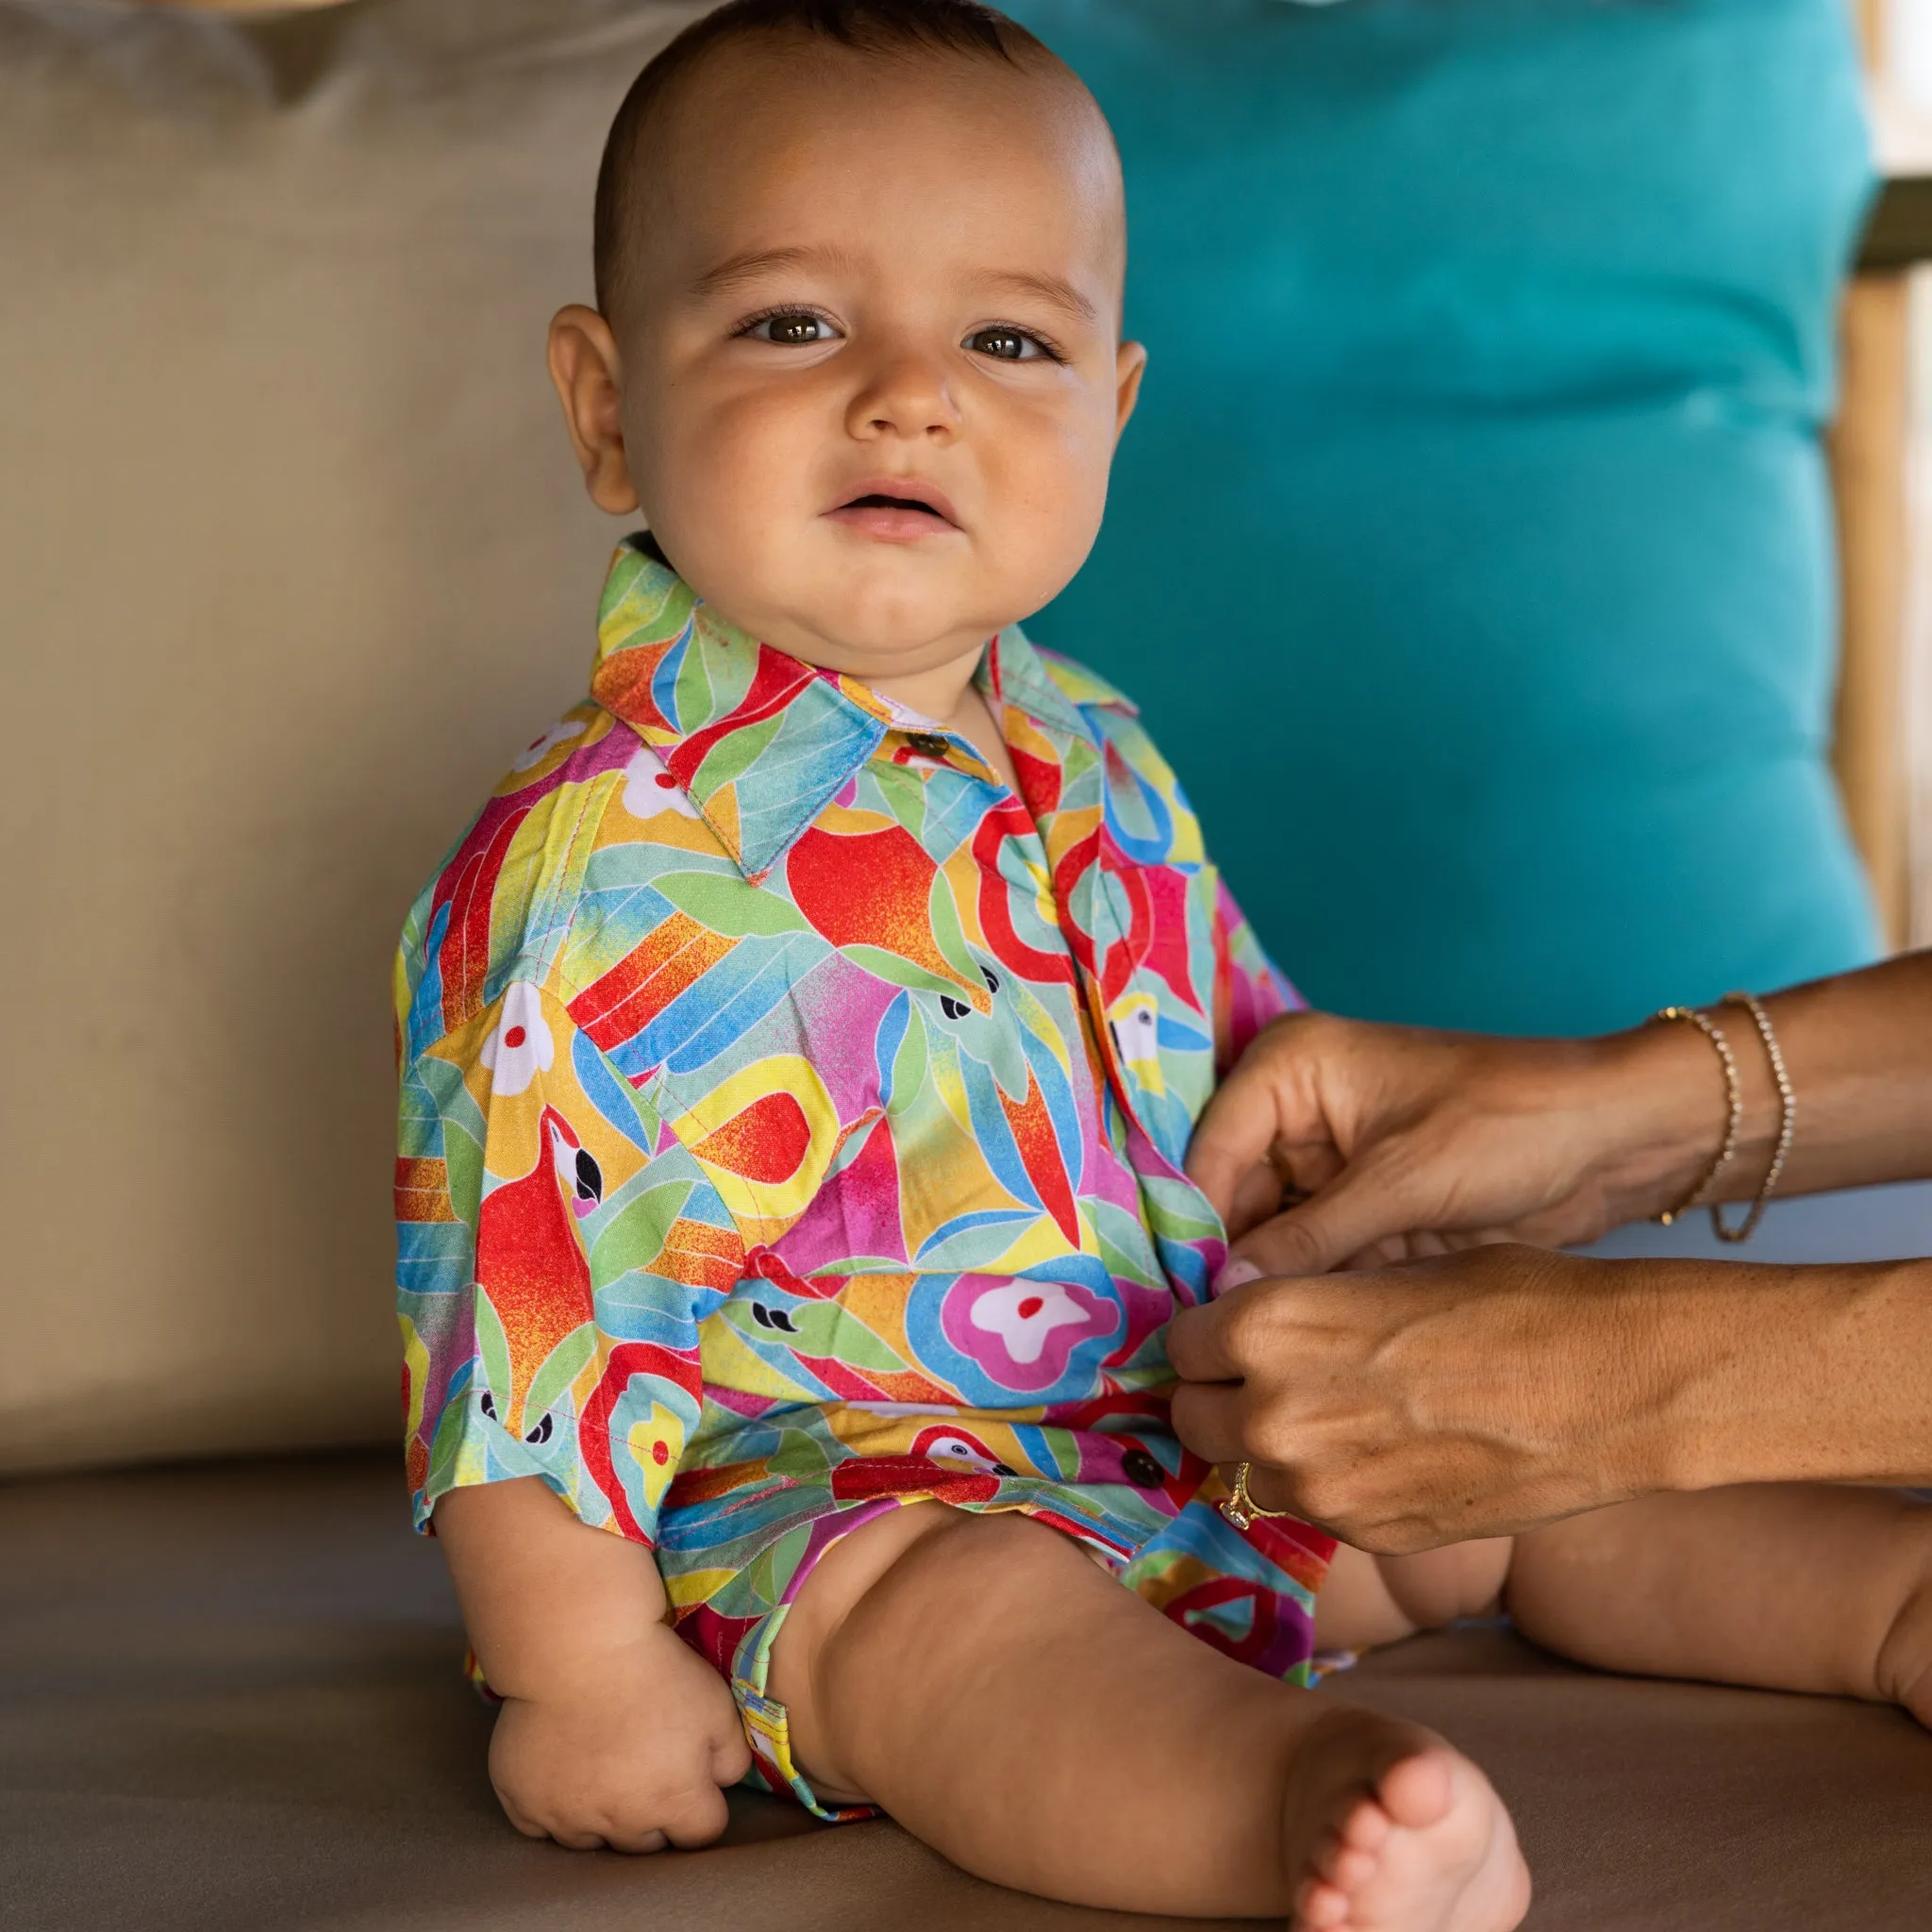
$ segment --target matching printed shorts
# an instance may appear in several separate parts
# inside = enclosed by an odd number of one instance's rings
[[[775,1454],[742,1460],[747,1433],[741,1426],[702,1433],[672,1486],[660,1521],[658,1558],[682,1637],[725,1675],[741,1710],[755,1764],[746,1783],[794,1799],[818,1817],[837,1821],[871,1815],[869,1808],[832,1808],[821,1803],[792,1757],[786,1709],[766,1693],[772,1650],[789,1609],[819,1558],[840,1539],[905,1503],[932,1499],[975,1512],[1024,1511],[1092,1549],[1123,1584],[1202,1641],[1284,1682],[1310,1682],[1313,1599],[1334,1547],[1331,1538],[1291,1518],[1263,1520],[1238,1531],[1215,1507],[1227,1491],[1216,1473],[1141,1415],[1131,1432],[1015,1426],[1007,1419],[956,1413],[937,1441],[928,1416],[924,1451],[907,1452],[905,1417],[880,1412],[877,1431],[849,1410],[793,1409]],[[1043,1473],[1041,1463],[1076,1468],[1086,1480]]]

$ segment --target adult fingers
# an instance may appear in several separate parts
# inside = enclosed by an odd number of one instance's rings
[[[1255,1462],[1250,1464],[1247,1482],[1247,1493],[1264,1510],[1291,1512],[1306,1521],[1310,1521],[1309,1508],[1295,1473],[1276,1465]]]
[[[1189,1448],[1210,1462],[1230,1466],[1249,1458],[1242,1442],[1245,1410],[1239,1385],[1184,1381],[1174,1388],[1170,1419],[1177,1435]]]
[[[1231,1219],[1243,1183],[1255,1168],[1265,1164],[1276,1142],[1316,1141],[1327,1138],[1327,1125],[1318,1105],[1285,1076],[1281,1035],[1271,1030],[1256,1042],[1216,1090],[1192,1135],[1186,1162],[1189,1174],[1224,1218]]]
[[[1324,1274],[1383,1241],[1429,1224],[1437,1202],[1420,1187],[1411,1164],[1391,1159],[1378,1148],[1371,1150],[1308,1199],[1240,1237],[1232,1256],[1263,1276]],[[1251,1278],[1244,1268],[1235,1274],[1237,1280]]]
[[[1282,1208],[1284,1191],[1281,1174],[1274,1165],[1263,1163],[1247,1170],[1236,1184],[1231,1204],[1222,1214],[1231,1239],[1273,1218]]]
[[[1255,1331],[1265,1302],[1281,1297],[1287,1285],[1273,1281],[1234,1286],[1210,1303],[1178,1310],[1170,1323],[1166,1338],[1169,1361],[1183,1381],[1196,1383],[1239,1383],[1252,1366],[1257,1343]]]

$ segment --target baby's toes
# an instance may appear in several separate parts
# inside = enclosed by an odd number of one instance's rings
[[[1313,1860],[1314,1872],[1296,1900],[1295,1931],[1346,1927],[1352,1919],[1351,1897],[1374,1878],[1380,1866],[1379,1854],[1393,1829],[1387,1814],[1373,1799],[1363,1799],[1351,1807],[1336,1827],[1326,1834]]]
[[[1386,1843],[1393,1827],[1390,1814],[1374,1800],[1365,1799],[1351,1808],[1337,1828],[1334,1840],[1338,1846],[1363,1853],[1374,1853]]]
[[[1457,1798],[1457,1762],[1446,1750],[1438,1749],[1405,1757],[1386,1771],[1377,1782],[1376,1794],[1381,1803],[1377,1808],[1384,1828],[1378,1842],[1385,1841],[1391,1827],[1420,1830],[1436,1826],[1447,1819]]]
[[[1291,1932],[1338,1932],[1348,1924],[1351,1910],[1349,1895],[1324,1878],[1311,1878],[1305,1882],[1297,1898]]]

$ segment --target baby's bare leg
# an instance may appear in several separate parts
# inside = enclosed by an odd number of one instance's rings
[[[1820,1485],[1763,1485],[1646,1498],[1568,1520],[1518,1538],[1506,1592],[1508,1609],[1524,1635],[1563,1655],[1608,1669],[1899,1702],[1932,1725],[1932,1507],[1896,1491]]]
[[[1098,1569],[1059,1534],[1016,1515],[978,1517],[921,1505],[872,1524],[833,1547],[803,1589],[774,1648],[770,1691],[789,1708],[795,1758],[824,1796],[873,1801],[958,1864],[999,1882],[1077,1903],[1182,1914],[1281,1916],[1296,1910],[1298,1924],[1416,1932],[1500,1932],[1519,1922],[1528,1889],[1506,1815],[1480,1773],[1429,1732],[1273,1682],[1190,1637]]]
[[[1339,1544],[1315,1604],[1315,1632],[1318,1647],[1329,1650],[1364,1650],[1442,1626],[1459,1618],[1499,1615],[1514,1546],[1511,1538],[1474,1540],[1405,1557],[1376,1557]]]

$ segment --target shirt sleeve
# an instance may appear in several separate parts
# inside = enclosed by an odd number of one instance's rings
[[[731,1216],[699,1166],[548,990],[515,980],[472,1022],[422,1052],[403,1073],[395,1191],[408,1460],[416,1527],[426,1528],[438,1498],[457,1487],[536,1475],[587,1523],[653,1545],[659,1508],[701,1406],[697,1325],[741,1276],[744,1251]]]
[[[1216,1077],[1225,1076],[1261,1028],[1283,1012],[1301,1009],[1307,1003],[1269,957],[1224,883],[1218,878],[1214,923]]]

